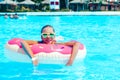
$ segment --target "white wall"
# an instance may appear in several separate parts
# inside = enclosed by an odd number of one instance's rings
[[[59,10],[60,8],[60,1],[58,0],[50,0],[50,9],[53,10]]]

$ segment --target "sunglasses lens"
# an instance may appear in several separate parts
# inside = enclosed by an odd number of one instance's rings
[[[47,34],[42,34],[43,38],[46,38],[47,36]]]
[[[54,38],[55,35],[51,33],[50,36],[52,38]]]

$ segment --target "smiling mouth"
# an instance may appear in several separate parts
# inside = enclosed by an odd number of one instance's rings
[[[45,42],[49,43],[49,42],[53,41],[50,39],[46,39]]]

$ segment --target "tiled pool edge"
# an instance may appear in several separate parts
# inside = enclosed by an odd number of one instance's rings
[[[29,13],[29,12],[25,14],[30,15],[44,15],[42,16],[47,15],[45,16],[49,15],[48,16],[50,15],[55,16],[62,16],[67,15],[65,16],[69,15],[67,16],[72,15],[120,15],[120,12],[37,12],[39,13],[35,12]]]
[[[13,14],[17,13],[19,15],[34,15],[47,16],[65,16],[63,15],[68,16],[73,15],[71,16],[78,15],[82,15],[80,16],[85,15],[114,15],[118,16],[116,15],[120,16],[120,11],[114,12],[115,11],[111,12],[21,12],[9,13],[6,14]],[[6,13],[2,13],[1,11],[0,15],[4,15]]]

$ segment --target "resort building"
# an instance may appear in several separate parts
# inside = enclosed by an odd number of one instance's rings
[[[24,12],[35,11],[60,11],[58,10],[66,11],[64,10],[69,11],[79,11],[77,12],[82,11],[119,11],[120,9],[120,0],[42,0],[39,2],[40,1],[35,2],[35,0],[34,1],[32,0],[26,0],[19,2],[16,0],[0,0],[0,12],[22,12],[26,11]]]
[[[120,10],[120,3],[119,5],[120,0],[74,0],[70,2],[69,6],[72,11],[88,11],[86,10],[93,11],[102,11],[100,10],[104,11],[108,11],[109,9],[109,11],[114,10],[115,11],[116,10]]]

